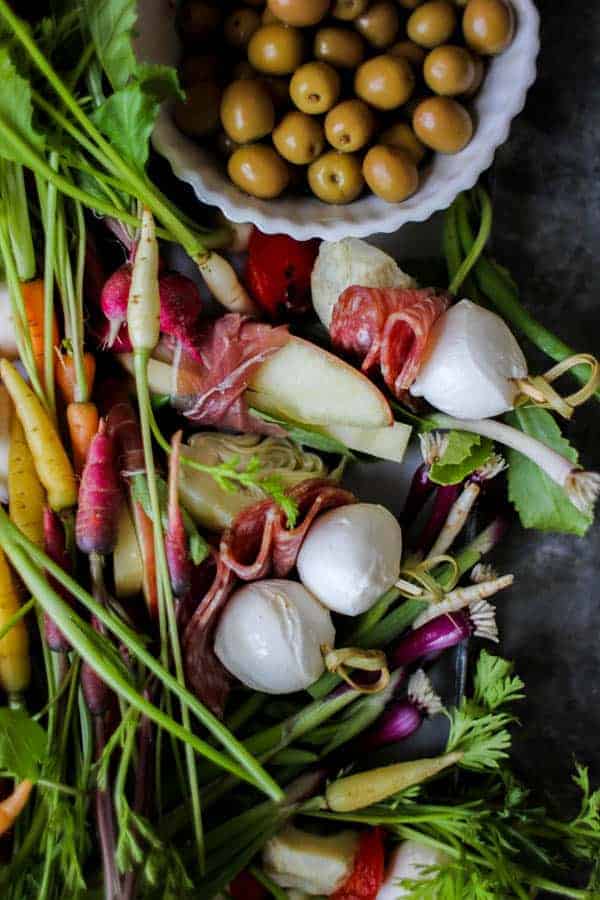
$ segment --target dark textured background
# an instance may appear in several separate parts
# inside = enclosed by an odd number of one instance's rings
[[[600,6],[597,2],[541,0],[542,44],[538,80],[531,90],[525,110],[513,126],[510,139],[496,157],[494,253],[510,269],[521,288],[523,300],[531,312],[576,348],[600,355],[600,270],[594,258],[600,243],[600,23]],[[528,685],[528,701],[520,708],[524,727],[516,744],[519,762],[530,778],[554,789],[566,790],[567,770],[573,756],[590,765],[595,782],[600,778],[600,591],[597,584],[600,573],[600,523],[583,540],[514,529],[496,559],[501,570],[511,569],[518,577],[514,589],[498,605],[504,652],[517,660],[517,669]],[[584,464],[600,466],[600,404],[585,407],[566,431],[581,450]]]

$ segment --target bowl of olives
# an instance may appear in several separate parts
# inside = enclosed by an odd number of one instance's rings
[[[142,60],[177,66],[186,97],[163,105],[152,136],[155,149],[169,161],[176,176],[190,184],[201,201],[218,207],[232,222],[251,222],[267,233],[283,232],[299,239],[319,237],[327,240],[395,231],[407,222],[424,221],[476,182],[508,135],[512,119],[522,110],[528,89],[535,79],[540,20],[533,0],[187,0],[175,6],[172,0],[139,0],[137,51]]]

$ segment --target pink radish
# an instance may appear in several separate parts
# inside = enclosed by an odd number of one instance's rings
[[[198,288],[192,280],[177,272],[169,272],[160,276],[159,281],[160,309],[160,328],[161,332],[173,337],[185,347],[193,345],[196,333],[199,315],[202,307],[202,301]]]
[[[131,353],[133,348],[129,338],[127,322],[123,322],[116,334],[113,334],[113,323],[106,319],[102,319],[101,324],[94,328],[94,336],[98,343],[100,350],[109,347],[114,354],[124,353]]]
[[[112,274],[105,283],[101,293],[100,302],[102,311],[110,323],[108,334],[105,343],[107,347],[112,347],[122,326],[127,321],[127,307],[132,274],[132,267],[130,263],[125,263]]]
[[[112,552],[116,543],[117,535],[118,515],[121,498],[121,492],[117,470],[115,442],[112,436],[107,432],[105,422],[101,419],[98,431],[92,441],[85,467],[82,474],[76,520],[76,540],[78,548],[84,553],[103,555]]]

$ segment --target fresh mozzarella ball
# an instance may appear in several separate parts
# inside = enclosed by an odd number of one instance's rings
[[[397,520],[387,509],[379,505],[359,503],[345,506],[326,512],[315,521],[304,540],[297,561],[298,573],[303,584],[328,608],[349,616],[355,616],[369,609],[398,580],[402,550],[402,532]]]
[[[312,272],[311,281],[312,300],[316,312],[323,324],[329,328],[334,307],[341,293],[347,288],[353,285],[368,287],[394,287],[411,288],[416,286],[414,280],[400,269],[394,259],[381,250],[359,239],[347,238],[336,242],[323,242],[320,246],[319,253]]]
[[[406,840],[392,852],[387,867],[384,881],[377,895],[376,900],[396,900],[408,896],[412,896],[412,892],[399,886],[399,882],[403,880],[424,881],[432,879],[435,875],[422,871],[430,867],[442,865],[448,861],[448,857],[440,850],[423,845],[411,840]]]
[[[513,408],[519,390],[513,379],[527,377],[526,360],[515,338],[503,320],[495,314],[464,298],[439,318],[432,330],[425,360],[410,391],[415,396],[424,396],[432,406],[449,415],[463,419],[493,417]]]
[[[321,646],[334,646],[335,632],[329,613],[314,596],[299,583],[281,579],[273,579],[250,583],[234,592],[221,617],[216,632],[214,650],[224,667],[249,688],[271,694],[282,694],[305,689],[321,675],[324,670]]]

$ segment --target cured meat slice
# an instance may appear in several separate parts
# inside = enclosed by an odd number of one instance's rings
[[[286,326],[273,327],[237,314],[228,314],[205,325],[195,343],[193,355],[182,350],[176,351],[174,363],[176,367],[176,404],[183,414],[195,423],[254,433],[273,433],[272,427],[250,414],[243,395],[256,368],[288,342],[289,337]]]
[[[397,396],[409,388],[414,381],[424,357],[427,343],[432,327],[441,314],[445,312],[450,303],[450,297],[446,295],[432,295],[425,297],[421,297],[405,309],[391,314],[386,321],[381,341],[380,354],[381,371],[385,381],[392,392]]]
[[[295,565],[302,542],[315,517],[327,509],[355,502],[353,495],[324,479],[313,479],[301,483],[291,490],[290,494],[297,503],[299,525],[287,530],[283,511],[271,500],[262,501],[240,513],[229,530],[222,537],[214,581],[185,626],[183,644],[187,682],[197,696],[217,715],[222,716],[232,679],[214,653],[214,634],[221,614],[234,590],[238,578],[247,581],[259,579],[272,572],[279,578],[289,574]]]
[[[409,378],[408,387],[416,376],[431,327],[440,314],[448,307],[450,300],[449,295],[436,293],[434,289],[375,288],[351,286],[342,293],[333,311],[331,327],[331,336],[334,346],[361,360],[361,370],[368,373],[380,366],[385,381],[397,397],[401,395]]]

